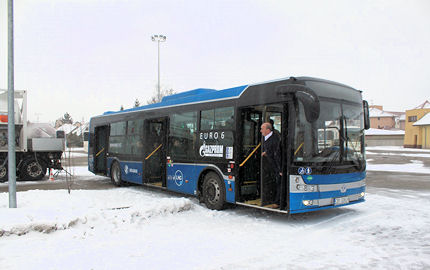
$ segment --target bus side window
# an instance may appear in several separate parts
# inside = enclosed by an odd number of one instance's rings
[[[200,130],[211,130],[230,129],[234,129],[234,107],[222,107],[224,108],[219,108],[207,110],[201,112],[201,125]]]
[[[196,140],[197,118],[197,112],[188,112],[184,113],[180,113],[171,115],[170,122],[169,147],[169,152],[173,159],[178,158],[192,160],[195,154],[194,147]]]
[[[115,122],[117,123],[112,123],[110,128],[109,145],[109,151],[110,153],[119,154],[124,154],[126,151],[126,122]]]

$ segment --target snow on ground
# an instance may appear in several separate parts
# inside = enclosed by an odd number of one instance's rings
[[[367,162],[366,170],[369,171],[379,171],[400,172],[416,173],[423,174],[430,174],[430,167],[425,167],[423,162],[419,160],[411,160],[411,163],[403,164],[371,164],[368,159]]]
[[[421,152],[425,153],[426,152],[430,152],[430,149],[425,149],[409,148],[405,148],[401,146],[375,146],[369,147],[371,146],[366,146],[366,152],[370,150],[370,151],[374,150],[393,151],[413,152]]]
[[[430,268],[430,193],[402,192],[382,190],[376,194],[367,194],[367,202],[351,206],[289,217],[239,207],[222,211],[212,211],[198,204],[197,200],[137,187],[119,189],[93,191],[75,190],[69,195],[66,190],[46,191],[36,190],[18,193],[18,209],[7,209],[7,193],[0,193],[0,263],[3,269],[208,269],[415,269]]]
[[[68,158],[83,157],[88,157],[88,154],[87,153],[73,152],[64,152],[63,155],[63,157]]]
[[[430,149],[416,149],[406,148],[394,146],[379,146],[377,147],[366,147],[366,155],[372,157],[377,155],[386,156],[400,156],[416,158],[430,158]],[[425,174],[430,174],[430,167],[426,167],[422,161],[418,160],[413,160],[409,163],[401,164],[371,164],[375,159],[367,159],[367,165],[366,169],[369,171],[380,171],[399,172],[403,172]],[[388,152],[381,153],[371,152],[374,151],[386,151]],[[400,152],[412,152],[414,153],[399,153]]]
[[[406,153],[400,153],[396,152],[392,153],[387,152],[385,153],[378,153],[374,152],[366,151],[366,155],[374,155],[391,156],[397,156],[414,157],[419,157],[430,158],[430,152],[429,154],[411,153],[412,154]]]
[[[404,135],[405,133],[405,131],[403,130],[387,130],[371,128],[367,130],[365,130],[365,134],[366,136],[371,135]]]

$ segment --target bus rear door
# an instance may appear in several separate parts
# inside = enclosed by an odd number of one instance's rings
[[[145,121],[145,125],[144,138],[145,142],[144,169],[144,176],[143,183],[154,185],[160,187],[166,187],[166,161],[167,139],[167,124],[168,120],[167,116],[162,118],[150,119]]]
[[[94,162],[94,172],[99,173],[105,173],[106,171],[106,159],[108,148],[108,138],[109,128],[110,127],[106,126],[95,127],[95,133]]]

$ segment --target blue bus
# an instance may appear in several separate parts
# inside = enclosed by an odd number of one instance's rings
[[[229,204],[233,204],[292,214],[350,205],[364,201],[366,173],[364,131],[370,126],[367,102],[362,99],[361,91],[340,83],[309,77],[291,77],[283,79],[220,90],[208,89],[197,89],[164,97],[161,102],[140,107],[119,111],[110,111],[90,119],[90,128],[88,160],[89,170],[95,174],[110,177],[115,185],[120,186],[129,183],[144,185],[185,194],[195,195],[211,209],[221,210]],[[261,152],[263,137],[260,132],[260,126],[269,121],[280,140],[282,176],[276,185],[268,160]],[[278,199],[279,205],[273,206],[274,199]]]

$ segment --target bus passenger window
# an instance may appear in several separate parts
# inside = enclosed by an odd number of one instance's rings
[[[169,152],[172,158],[194,159],[194,148],[196,140],[197,116],[197,112],[188,112],[186,113],[173,114],[170,119],[169,149]]]
[[[234,127],[234,111],[233,107],[224,107],[226,108],[221,108],[215,109],[215,129],[233,129]]]
[[[214,129],[214,110],[207,110],[201,112],[201,130],[210,130]]]
[[[210,110],[202,111],[201,114],[201,130],[211,130],[230,129],[234,129],[234,107],[225,107],[223,108],[218,108]]]
[[[126,122],[118,122],[116,123],[112,123],[110,128],[109,145],[109,152],[117,154],[124,154],[126,150]]]

